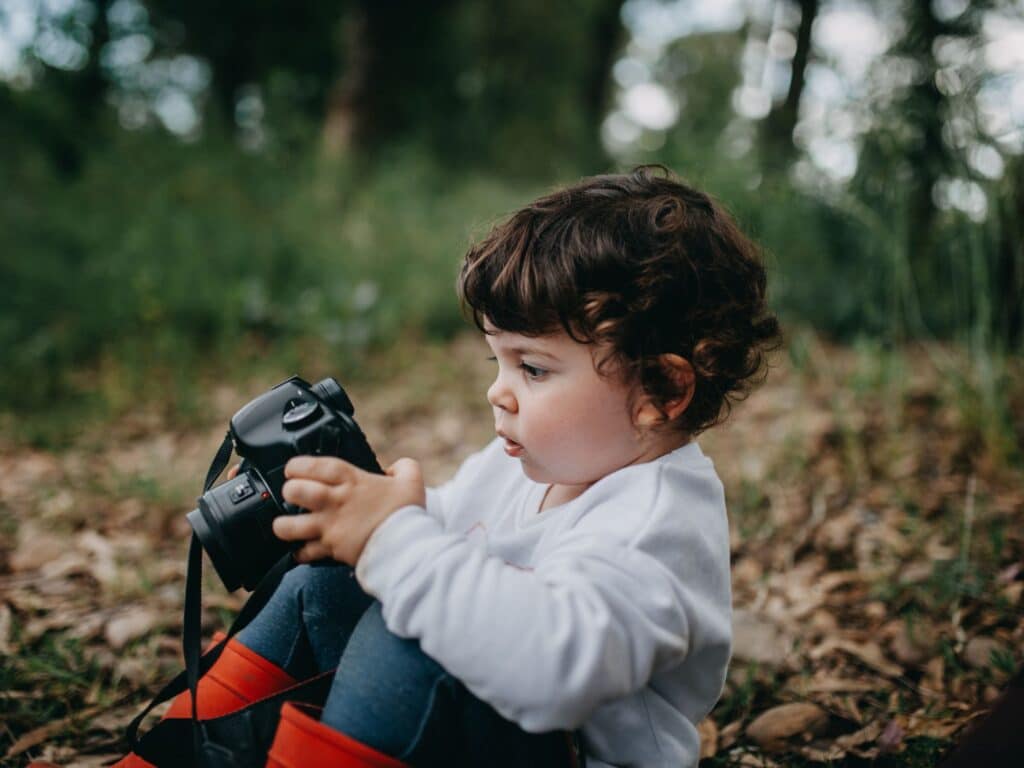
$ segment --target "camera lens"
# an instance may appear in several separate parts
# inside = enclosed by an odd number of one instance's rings
[[[332,377],[328,377],[317,383],[312,386],[312,391],[332,408],[349,416],[354,416],[354,409],[348,397],[337,381]]]
[[[241,585],[251,591],[288,549],[288,545],[273,535],[272,520],[279,514],[277,506],[266,485],[254,471],[245,471],[232,480],[210,489],[199,498],[197,508],[186,516],[227,590],[233,591]]]

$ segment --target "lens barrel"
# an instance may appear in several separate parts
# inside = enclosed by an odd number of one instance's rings
[[[288,551],[288,544],[273,536],[272,521],[279,511],[266,485],[255,471],[246,470],[232,480],[208,490],[198,501],[198,507],[186,516],[226,588],[231,592],[242,586],[252,591],[269,569]]]

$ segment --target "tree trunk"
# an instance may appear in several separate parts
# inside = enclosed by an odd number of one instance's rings
[[[999,208],[999,223],[1001,227],[997,247],[992,289],[994,302],[994,335],[1010,352],[1019,349],[1024,341],[1024,226],[1024,163],[1017,157],[1008,166],[1005,181],[1009,188],[1004,202]]]
[[[603,122],[608,109],[611,91],[611,79],[610,75],[616,56],[621,45],[625,29],[621,19],[621,10],[625,0],[607,0],[596,16],[594,38],[595,42],[590,79],[585,98],[590,118],[590,124],[599,127]],[[593,141],[595,146],[593,162],[600,163],[606,159],[603,150],[600,145],[599,130],[594,130]]]
[[[328,94],[322,134],[322,146],[325,158],[336,159],[348,153],[351,148],[356,130],[357,106],[362,96],[361,91],[367,84],[367,54],[366,45],[367,25],[365,13],[357,6],[348,18],[343,20],[342,37],[344,44],[342,73]]]
[[[923,70],[907,101],[907,119],[916,134],[916,140],[909,144],[906,157],[908,166],[913,169],[909,186],[906,250],[912,275],[920,295],[928,295],[935,288],[936,268],[934,253],[936,217],[937,211],[933,196],[935,184],[951,165],[950,153],[941,137],[946,115],[946,99],[936,86],[935,74],[938,67],[934,54],[935,42],[940,36],[954,31],[936,16],[931,3],[911,0],[907,17],[907,31],[901,47]]]
[[[793,132],[799,117],[799,107],[805,83],[806,69],[811,57],[812,39],[812,28],[819,11],[819,0],[799,0],[801,13],[796,42],[796,49],[791,65],[791,75],[785,100],[774,107],[767,117],[764,126],[765,161],[769,166],[782,167],[792,159],[794,153]]]

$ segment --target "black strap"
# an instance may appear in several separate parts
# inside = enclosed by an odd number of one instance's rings
[[[200,679],[217,660],[229,640],[252,621],[269,600],[283,577],[295,564],[289,553],[280,559],[260,582],[237,616],[224,639],[201,656],[198,666],[198,676]],[[142,713],[136,717],[128,727],[127,740],[133,750],[137,746],[138,740],[138,729],[145,717],[153,708],[188,689],[188,669],[181,672],[161,689]],[[196,578],[187,577],[186,592],[186,602],[188,597],[188,585],[200,581]]]
[[[205,739],[203,725],[197,715],[197,696],[198,680],[218,659],[230,639],[253,620],[270,599],[284,575],[295,563],[290,553],[283,556],[263,578],[239,613],[223,640],[200,657],[201,631],[202,548],[197,536],[193,533],[189,549],[186,582],[182,642],[186,669],[169,682],[128,726],[127,740],[133,751],[138,743],[138,729],[146,715],[156,706],[187,689],[191,692],[192,708],[191,716],[193,745],[197,759],[201,760],[202,744]],[[232,447],[230,431],[225,437],[212,462],[206,476],[203,493],[209,490],[230,459]]]
[[[203,493],[209,490],[211,486],[227,465],[232,452],[232,440],[230,430],[225,435],[225,436],[213,459],[209,468],[204,482]]]

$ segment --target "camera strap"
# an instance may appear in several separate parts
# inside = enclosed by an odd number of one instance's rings
[[[205,653],[200,655],[201,626],[202,546],[197,536],[193,533],[189,549],[186,582],[182,640],[185,669],[161,689],[149,704],[128,726],[126,738],[133,751],[138,744],[138,729],[145,717],[153,708],[188,689],[191,694],[193,747],[197,764],[202,765],[205,738],[204,727],[197,715],[197,691],[199,678],[216,662],[230,639],[253,620],[270,599],[284,575],[296,564],[290,553],[283,556],[260,581],[232,624],[225,638]],[[227,465],[232,451],[231,435],[228,431],[210,466],[204,484],[203,493],[207,492]]]

